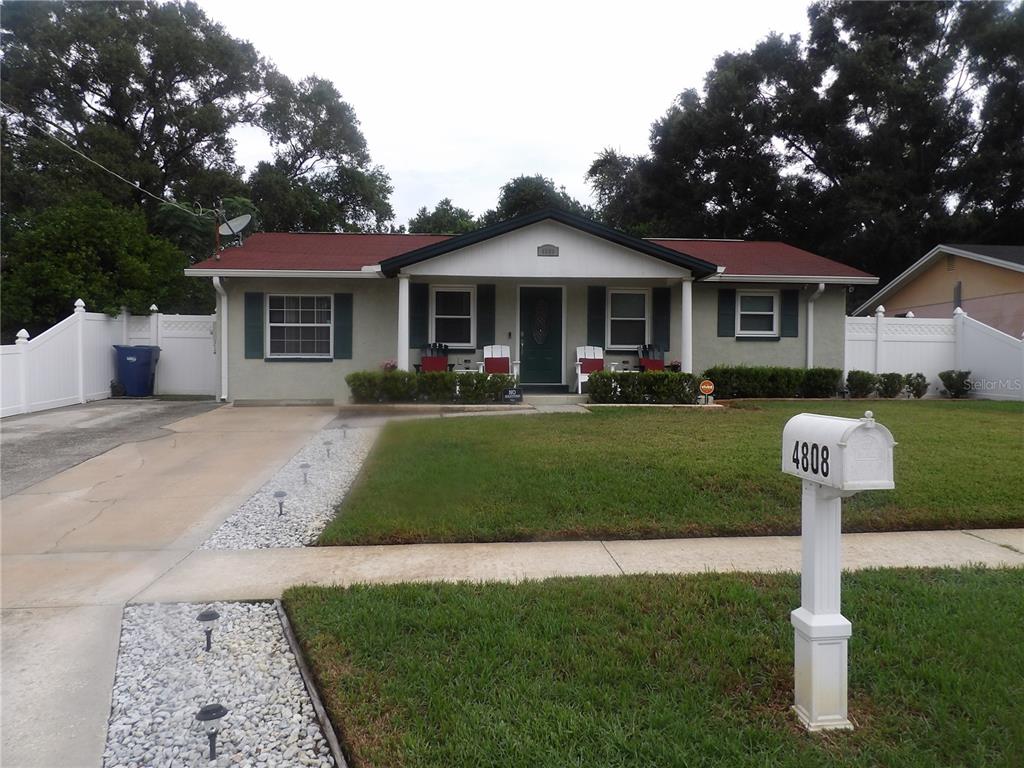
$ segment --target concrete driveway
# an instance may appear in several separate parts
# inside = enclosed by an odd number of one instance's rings
[[[337,414],[333,408],[234,408],[192,403],[155,403],[156,407],[121,410],[125,402],[3,420],[4,482],[19,488],[2,501],[2,680],[0,686],[3,740],[0,761],[4,767],[100,766],[102,759],[123,605],[190,554],[229,514]],[[77,450],[60,451],[64,444],[77,444]]]

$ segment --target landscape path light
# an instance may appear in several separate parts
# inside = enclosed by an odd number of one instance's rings
[[[208,653],[211,649],[212,639],[212,633],[217,624],[220,617],[219,613],[213,609],[205,609],[196,617],[205,632],[206,642],[205,649]]]
[[[279,490],[274,493],[274,497],[277,501],[279,509],[279,516],[283,516],[284,503],[284,499],[288,494],[284,491]]]
[[[331,446],[333,445],[333,441],[329,440],[325,440],[323,444],[325,446],[327,458],[330,458],[331,454]]]
[[[782,445],[782,471],[802,479],[801,532],[801,606],[790,613],[794,634],[794,710],[807,731],[853,728],[848,716],[848,643],[853,625],[841,614],[841,500],[863,490],[893,489],[893,448],[896,444],[889,430],[876,422],[869,410],[861,420],[804,413],[792,417],[784,427]]]
[[[303,472],[304,484],[308,484],[308,471],[310,467],[310,463],[303,463],[298,466]]]
[[[219,703],[203,705],[197,713],[195,719],[201,723],[202,727],[208,738],[209,744],[209,760],[216,760],[216,741],[217,735],[221,728],[221,723],[224,716],[228,713],[228,709]]]

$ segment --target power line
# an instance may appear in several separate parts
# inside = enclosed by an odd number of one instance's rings
[[[198,213],[194,210],[173,201],[167,200],[148,191],[140,186],[137,182],[133,182],[108,168],[52,134],[33,118],[0,101],[0,105],[13,114],[18,116],[34,125],[46,137],[60,144],[67,149],[111,175],[160,203],[171,205],[185,212],[200,218],[205,216],[201,205],[195,204],[199,209]]]

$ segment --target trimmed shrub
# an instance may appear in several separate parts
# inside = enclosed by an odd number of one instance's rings
[[[590,400],[595,403],[637,404],[645,403],[658,404],[691,404],[696,402],[698,390],[698,378],[691,374],[666,371],[654,371],[634,373],[603,371],[591,374],[586,385]]]
[[[713,381],[716,387],[715,396],[724,399],[747,398],[792,398],[800,396],[805,376],[805,369],[767,366],[715,366],[704,371],[704,377]]]
[[[852,398],[865,398],[875,393],[878,383],[878,376],[871,372],[855,370],[848,371],[846,383],[847,390]]]
[[[471,372],[441,372],[415,373],[404,371],[363,371],[351,373],[345,378],[350,389],[352,400],[357,403],[388,403],[411,402],[452,403],[489,403],[500,402],[504,389],[515,386],[515,378],[507,375],[493,375]]]
[[[967,396],[971,388],[970,375],[972,371],[952,370],[939,372],[939,377],[946,389],[942,390],[952,398],[957,399],[963,398]]]
[[[805,370],[800,389],[800,397],[811,398],[826,398],[835,397],[842,387],[842,370],[832,368],[811,368]]]
[[[929,385],[927,377],[922,373],[907,374],[904,378],[904,386],[914,398],[920,399],[927,393]]]
[[[903,392],[905,381],[903,374],[897,373],[885,373],[878,376],[877,391],[880,397],[885,398],[894,398],[898,396]]]

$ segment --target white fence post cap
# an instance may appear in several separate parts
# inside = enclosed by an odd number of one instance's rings
[[[15,344],[23,344],[28,342],[30,334],[26,329],[23,328],[17,332]]]
[[[961,315],[967,316],[966,315],[967,313],[961,308],[963,307],[956,307],[953,312],[954,316]]]
[[[74,312],[85,312],[85,302],[80,298],[75,301],[74,306],[75,307]]]
[[[885,312],[885,307],[881,304],[876,307],[875,312],[876,315],[883,315]]]
[[[905,317],[909,319],[912,319],[916,317],[916,316],[911,309],[906,313]]]
[[[150,305],[149,310],[152,312],[157,312],[159,311],[158,307],[155,303]]]

